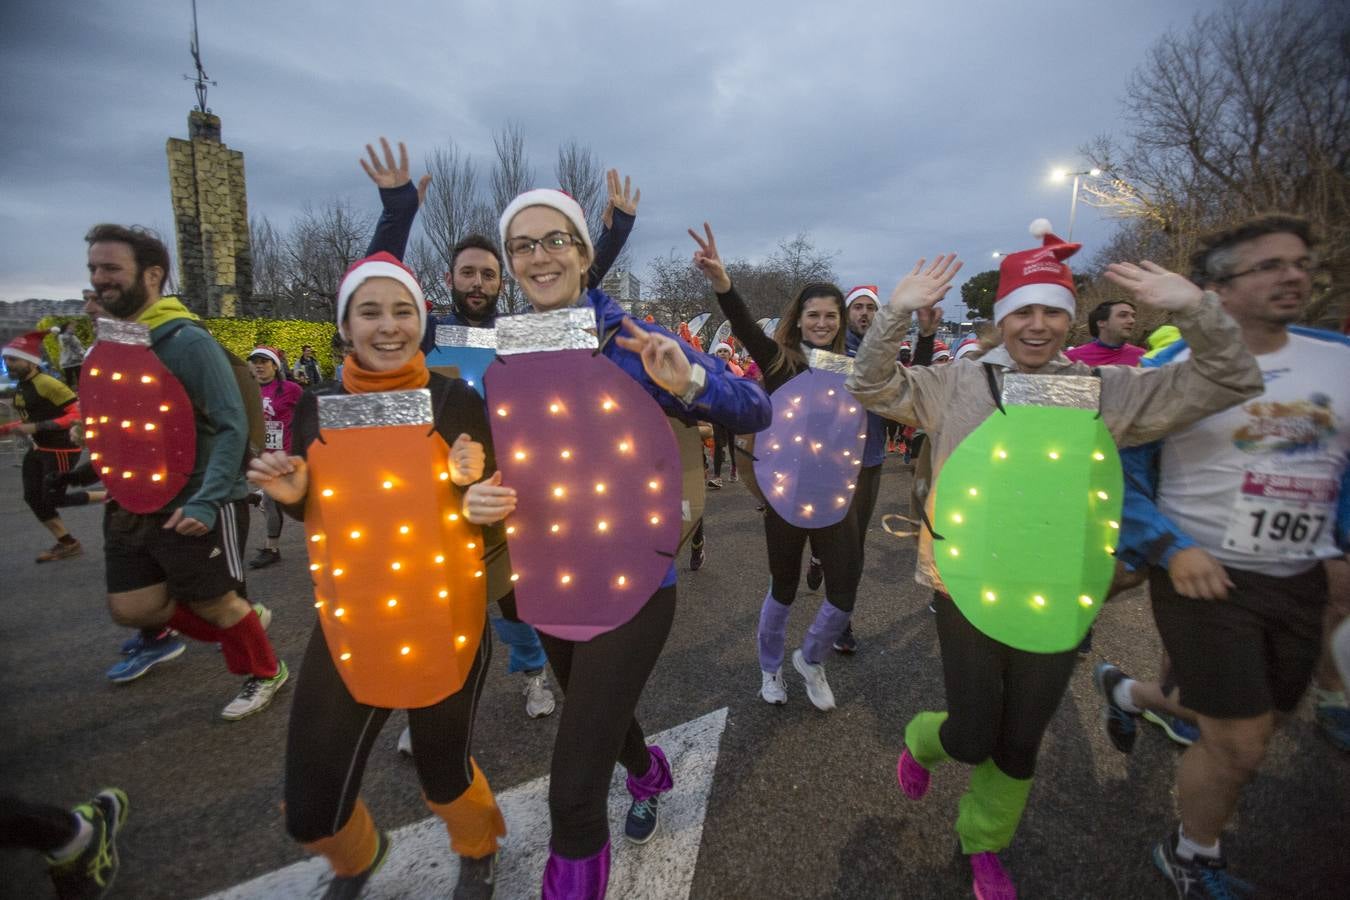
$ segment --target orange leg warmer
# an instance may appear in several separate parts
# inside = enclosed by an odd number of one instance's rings
[[[378,849],[378,838],[370,813],[362,800],[358,799],[349,821],[335,834],[304,845],[309,852],[326,856],[336,876],[354,876],[365,870],[374,862]]]
[[[473,858],[481,858],[497,852],[499,844],[498,839],[506,834],[504,819],[496,803],[488,781],[475,761],[471,760],[474,778],[468,789],[451,803],[439,804],[424,797],[427,807],[444,821],[450,836],[450,848],[458,855]]]

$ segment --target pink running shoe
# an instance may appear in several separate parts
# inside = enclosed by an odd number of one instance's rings
[[[1011,878],[1003,867],[996,852],[981,852],[969,856],[973,879],[973,889],[977,900],[1016,900],[1017,893]]]
[[[931,775],[930,771],[917,762],[906,747],[899,758],[897,766],[897,776],[901,789],[907,797],[913,800],[921,799],[928,791],[931,780]]]

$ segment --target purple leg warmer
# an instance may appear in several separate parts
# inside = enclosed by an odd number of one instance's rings
[[[606,893],[609,876],[611,849],[610,843],[606,842],[602,849],[593,856],[583,859],[570,859],[562,857],[551,851],[544,871],[541,894],[542,900],[603,900]]]
[[[778,602],[769,592],[765,597],[761,610],[758,634],[760,669],[765,672],[774,672],[781,669],[784,655],[787,622],[791,607]]]
[[[823,659],[826,651],[841,634],[848,625],[851,614],[840,609],[827,600],[822,603],[815,619],[809,628],[802,645],[803,656],[808,663],[817,664]]]

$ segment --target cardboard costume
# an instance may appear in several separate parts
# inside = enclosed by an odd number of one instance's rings
[[[461,378],[483,397],[483,377],[488,367],[496,357],[496,329],[451,325],[438,325],[435,330],[435,347],[427,356],[427,365],[430,370],[446,376]]]

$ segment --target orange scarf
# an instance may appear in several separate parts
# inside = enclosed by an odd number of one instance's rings
[[[354,354],[347,355],[343,363],[342,382],[344,389],[351,394],[416,389],[426,387],[430,379],[430,372],[426,365],[425,355],[420,350],[407,363],[395,370],[378,372],[361,367]]]

